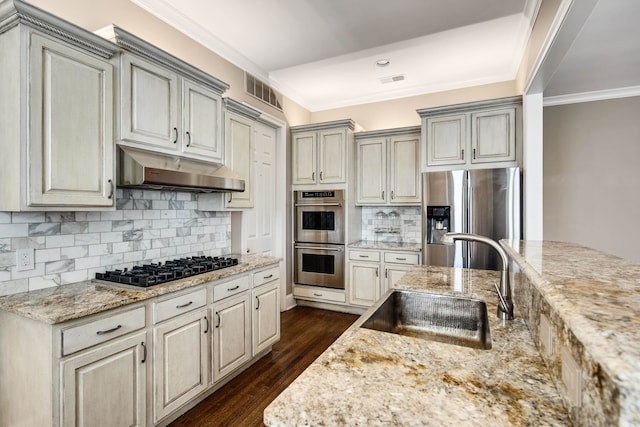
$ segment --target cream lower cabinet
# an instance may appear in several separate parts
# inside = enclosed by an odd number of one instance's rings
[[[147,333],[141,332],[126,338],[114,340],[94,349],[69,358],[61,363],[61,419],[61,425],[67,427],[122,426],[146,426],[146,385],[148,358],[148,344]]]
[[[153,331],[154,339],[153,354],[154,366],[153,370],[154,388],[154,422],[158,421],[177,409],[202,392],[207,389],[209,372],[208,353],[209,342],[208,337],[209,324],[208,311],[205,307],[196,311],[184,314],[156,325]]]
[[[268,348],[280,339],[280,291],[279,268],[278,267],[253,274],[253,288],[252,292],[253,308],[253,326],[252,330],[253,342],[253,356]]]
[[[213,319],[214,325],[212,330],[213,336],[212,344],[213,358],[213,381],[217,382],[251,359],[252,355],[251,344],[251,309],[250,292],[246,291],[238,295],[213,304]]]
[[[412,266],[420,264],[420,254],[407,251],[391,251],[369,250],[349,249],[349,281],[348,286],[349,304],[368,307],[377,301],[384,292],[393,287]]]

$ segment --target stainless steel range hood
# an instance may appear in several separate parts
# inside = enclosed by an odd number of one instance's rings
[[[122,146],[118,146],[117,183],[118,187],[157,189],[163,189],[198,192],[241,192],[245,190],[245,182],[240,176],[222,164],[206,162],[177,156]]]

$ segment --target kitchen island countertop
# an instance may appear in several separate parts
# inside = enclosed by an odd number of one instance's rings
[[[89,280],[76,283],[0,297],[0,309],[49,324],[56,324],[90,315],[185,289],[211,281],[223,279],[241,273],[275,264],[281,262],[279,258],[254,255],[243,255],[238,257],[240,261],[238,265],[146,288],[140,288],[93,280]]]
[[[269,426],[330,425],[371,426],[392,425],[475,426],[482,425],[503,426],[524,425],[547,426],[565,426],[570,424],[563,403],[522,318],[506,323],[496,317],[497,296],[492,285],[498,280],[498,272],[440,267],[416,266],[395,286],[404,289],[457,295],[461,292],[484,299],[487,303],[492,342],[491,350],[480,350],[360,328],[361,324],[379,303],[372,307],[279,396],[264,411],[264,423]]]

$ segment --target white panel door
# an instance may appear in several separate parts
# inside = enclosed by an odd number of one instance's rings
[[[183,118],[184,122],[182,126],[182,148],[183,152],[220,162],[224,162],[224,142],[222,136],[222,112],[221,97],[214,92],[184,79],[183,84]]]
[[[386,145],[386,139],[363,140],[357,141],[357,198],[356,202],[363,205],[370,204],[376,205],[385,204],[387,199],[386,190],[386,180],[387,182],[386,165],[387,154]]]
[[[274,233],[276,221],[275,215],[278,186],[276,182],[276,129],[262,123],[256,122],[254,132],[255,138],[253,162],[254,182],[254,209],[243,212],[243,225],[247,231],[246,252],[268,256],[272,256],[276,252]]]
[[[30,58],[31,71],[30,80],[29,190],[27,204],[31,206],[113,206],[115,201],[113,181],[114,170],[113,103],[113,65],[107,61],[86,54],[44,37],[34,34],[31,39]]]
[[[154,328],[154,408],[154,417],[155,423],[183,405],[206,389],[208,385],[208,342],[207,335],[210,322],[206,319],[207,309],[202,309],[195,312],[189,313],[164,322]]]
[[[114,341],[65,360],[61,365],[62,387],[62,423],[64,427],[126,426],[146,427],[146,386],[147,338],[146,333],[142,332],[123,339]]]

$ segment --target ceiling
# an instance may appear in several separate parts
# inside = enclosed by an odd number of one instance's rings
[[[236,65],[269,83],[285,95],[311,111],[315,111],[513,79],[519,65],[539,0],[402,0],[398,2],[382,0],[130,0]],[[375,65],[378,59],[389,59],[389,65],[382,67]]]
[[[130,0],[236,65],[263,80],[310,111],[316,111],[510,80],[515,77],[541,0],[402,0],[395,2],[379,0]],[[580,21],[544,87],[545,98],[624,87],[640,86],[640,27],[636,22],[640,12],[640,0],[585,0],[572,9],[586,9],[584,19]],[[375,65],[379,59],[389,59],[389,65],[382,67]]]
[[[640,87],[640,26],[637,21],[640,16],[640,0],[599,0],[595,5],[544,89],[544,98],[624,88],[631,94],[637,94]]]

